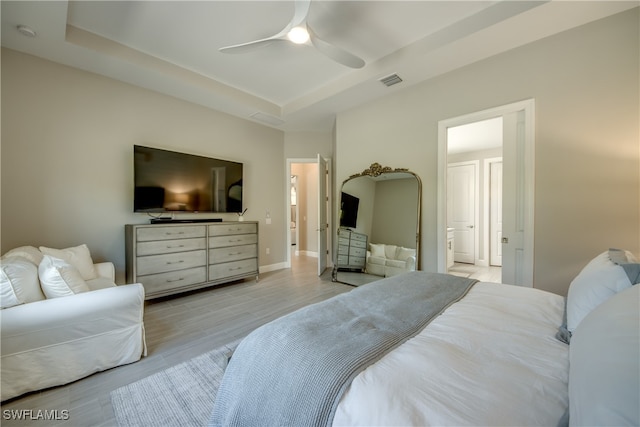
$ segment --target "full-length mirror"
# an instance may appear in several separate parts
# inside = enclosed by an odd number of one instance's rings
[[[419,260],[421,189],[421,181],[417,175],[405,169],[394,169],[374,163],[367,169],[352,176],[343,182],[340,195],[339,223],[336,254],[334,262],[333,280],[356,286],[410,271],[419,270]]]

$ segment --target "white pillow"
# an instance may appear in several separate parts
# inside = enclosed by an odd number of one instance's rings
[[[17,248],[12,249],[3,255],[1,259],[6,259],[12,257],[23,257],[31,262],[37,267],[42,260],[43,255],[36,247],[30,246],[22,246]]]
[[[38,269],[42,289],[47,298],[55,298],[73,295],[79,293],[86,292],[90,290],[80,273],[74,266],[64,260],[45,255]]]
[[[98,277],[95,267],[88,248],[85,244],[64,249],[54,249],[41,246],[40,251],[45,255],[49,255],[56,258],[61,259],[74,266],[80,273],[84,280],[90,280]]]
[[[0,304],[2,309],[8,308],[13,306],[45,299],[41,291],[38,279],[38,271],[36,266],[28,260],[19,256],[11,256],[0,261]]]
[[[385,257],[384,246],[384,244],[376,244],[370,243],[370,246],[371,256],[380,257]]]
[[[388,259],[396,259],[397,246],[395,245],[387,245],[389,244],[385,245],[384,246],[385,257]]]
[[[614,295],[623,290],[632,286],[630,280],[622,267],[614,263],[610,260],[608,251],[606,251],[596,257],[587,264],[571,283],[568,291],[567,302],[567,328],[572,334],[584,317],[599,305]]]
[[[405,261],[411,257],[414,257],[416,253],[415,249],[412,249],[401,247],[398,250],[397,256],[397,260],[404,261]]]
[[[640,411],[638,407],[640,400],[640,319],[639,311],[640,301],[640,285],[635,285],[629,289],[623,290],[596,308],[584,318],[573,334],[570,347],[569,382],[569,425],[582,425],[605,426],[640,425]]]

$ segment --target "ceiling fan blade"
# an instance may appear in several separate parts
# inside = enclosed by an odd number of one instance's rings
[[[310,6],[311,0],[296,0],[294,6],[294,16],[284,29],[272,36],[266,38],[220,48],[219,51],[223,53],[245,53],[270,44],[275,41],[284,40],[284,39],[291,29],[304,23],[307,17]]]
[[[343,49],[329,43],[319,38],[315,32],[307,25],[308,34],[309,33],[311,42],[317,49],[330,58],[341,64],[351,68],[361,68],[365,65],[365,61],[357,56]]]
[[[285,41],[282,37],[274,37],[263,39],[253,41],[235,45],[223,47],[218,50],[223,53],[234,54],[239,54],[249,52],[268,45],[274,42],[279,41]]]

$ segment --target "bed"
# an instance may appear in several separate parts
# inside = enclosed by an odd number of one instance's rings
[[[231,359],[217,395],[209,425],[310,425],[419,425],[639,425],[638,403],[640,399],[638,316],[639,294],[640,268],[630,253],[625,251],[607,251],[592,260],[572,283],[567,298],[535,289],[489,283],[424,272],[413,272],[375,282],[293,313],[257,329],[241,342]]]

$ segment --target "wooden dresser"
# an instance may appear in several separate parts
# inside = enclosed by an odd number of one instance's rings
[[[127,283],[142,283],[145,289],[145,299],[149,299],[250,277],[258,278],[258,222],[203,222],[193,223],[125,225],[126,273]]]
[[[364,234],[341,228],[338,231],[338,243],[337,264],[337,268],[340,269],[356,270],[361,271],[365,268],[367,245],[368,236]]]

